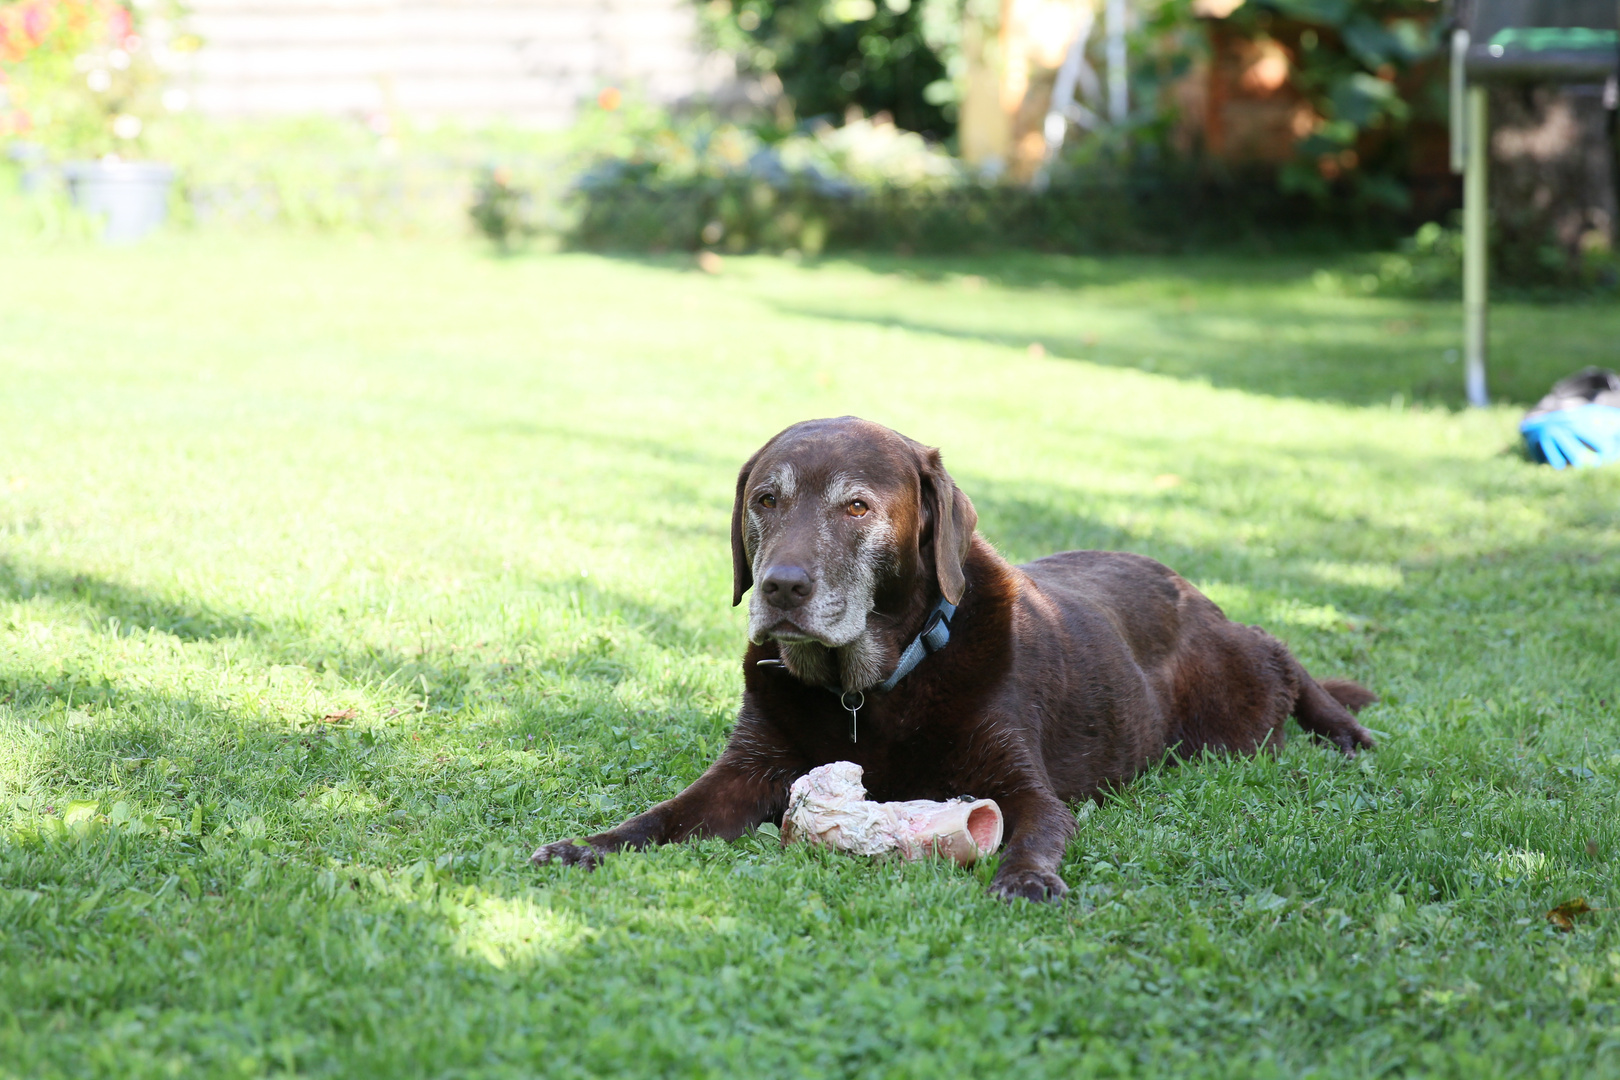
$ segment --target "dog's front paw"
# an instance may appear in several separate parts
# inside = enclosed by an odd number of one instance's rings
[[[996,875],[990,887],[991,894],[1008,902],[1019,899],[1035,902],[1061,901],[1068,892],[1068,887],[1056,873],[1033,868],[1004,867]]]
[[[545,845],[536,850],[530,858],[531,864],[538,866],[555,862],[565,865],[581,865],[588,869],[593,869],[600,864],[602,853],[593,846],[571,840],[564,840]]]

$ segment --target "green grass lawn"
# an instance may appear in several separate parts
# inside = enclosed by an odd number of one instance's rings
[[[0,1077],[175,1076],[1533,1076],[1620,1075],[1620,913],[1599,910],[1560,933],[1544,913],[1569,899],[1619,907],[1620,469],[1555,473],[1515,453],[1517,406],[1461,412],[1456,306],[1335,296],[1309,260],[727,261],[724,274],[577,255],[491,260],[469,245],[197,237],[126,250],[11,242],[0,255]],[[1062,869],[1073,893],[1062,905],[1005,905],[985,895],[991,869],[876,863],[749,838],[622,855],[594,874],[525,865],[535,843],[595,831],[681,789],[725,742],[739,694],[743,620],[729,604],[728,512],[737,465],[765,438],[796,419],[856,412],[940,447],[991,540],[1015,560],[1073,547],[1125,548],[1166,560],[1241,620],[1265,624],[1321,676],[1357,677],[1385,698],[1363,715],[1382,747],[1351,761],[1295,738],[1279,757],[1159,768],[1084,818]],[[1521,403],[1583,363],[1620,361],[1620,307],[1498,307],[1494,387]]]

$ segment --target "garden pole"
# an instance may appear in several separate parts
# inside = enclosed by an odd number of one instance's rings
[[[1488,168],[1488,106],[1486,88],[1475,86],[1467,90],[1467,140],[1464,182],[1464,257],[1465,370],[1467,400],[1471,406],[1482,407],[1488,404],[1485,367],[1487,351]]]
[[[1466,172],[1468,127],[1467,110],[1466,57],[1471,37],[1467,30],[1459,29],[1453,32],[1449,84],[1450,161],[1452,174],[1462,175]]]
[[[1611,195],[1614,201],[1614,212],[1610,218],[1610,234],[1611,248],[1620,248],[1620,43],[1617,43],[1616,74],[1609,77],[1604,86],[1603,103],[1607,111],[1607,124],[1610,146]]]
[[[1602,101],[1608,110],[1608,122],[1610,141],[1611,184],[1614,201],[1614,211],[1610,219],[1610,235],[1611,249],[1620,249],[1620,40],[1616,41],[1616,70],[1605,83]],[[1620,31],[1620,0],[1617,0],[1616,25]]]
[[[1110,122],[1116,126],[1124,124],[1128,115],[1127,26],[1127,9],[1126,0],[1107,0],[1107,28],[1106,51],[1108,86],[1108,105]]]

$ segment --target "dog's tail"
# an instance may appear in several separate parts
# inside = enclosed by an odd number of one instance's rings
[[[1349,680],[1329,679],[1318,683],[1322,688],[1353,714],[1358,713],[1362,708],[1379,700],[1378,696],[1357,683]]]

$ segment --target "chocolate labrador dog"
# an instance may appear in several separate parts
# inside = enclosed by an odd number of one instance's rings
[[[604,833],[542,846],[532,861],[595,864],[605,853],[702,835],[733,838],[784,813],[791,781],[820,764],[846,759],[861,765],[871,799],[994,798],[1004,811],[1008,838],[991,890],[1002,898],[1056,899],[1068,891],[1057,870],[1076,820],[1068,805],[1125,782],[1167,754],[1196,756],[1201,750],[1249,752],[1282,746],[1286,717],[1348,755],[1374,742],[1350,713],[1377,698],[1354,682],[1314,680],[1280,642],[1258,629],[1234,623],[1190,584],[1153,559],[1122,553],[1074,550],[1013,567],[975,532],[977,512],[943,467],[939,453],[880,425],[849,417],[798,423],[773,438],[740,469],[731,524],[735,605],[752,586],[742,708],[728,746],[714,764],[684,792]]]

